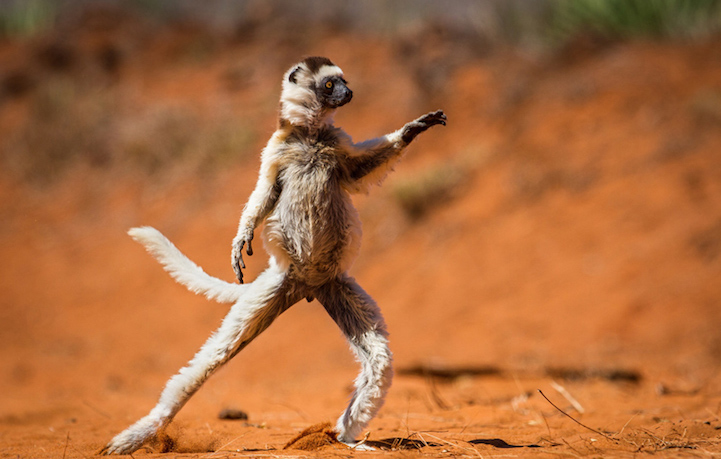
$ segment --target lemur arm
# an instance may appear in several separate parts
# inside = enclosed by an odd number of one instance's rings
[[[278,178],[280,163],[279,147],[283,143],[275,134],[261,154],[261,163],[258,181],[245,206],[240,219],[237,234],[233,240],[232,247],[232,266],[239,282],[243,284],[243,274],[241,269],[246,268],[242,255],[242,249],[247,244],[246,252],[249,256],[253,254],[251,242],[254,236],[254,230],[274,208],[280,194],[281,188]]]
[[[353,144],[350,149],[351,154],[348,160],[348,175],[350,191],[365,191],[372,183],[380,183],[390,171],[404,149],[414,140],[417,135],[435,125],[446,125],[446,116],[443,111],[439,110],[427,114],[406,124],[400,129],[390,134],[357,144]]]

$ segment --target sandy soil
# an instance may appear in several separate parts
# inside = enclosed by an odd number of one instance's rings
[[[721,454],[721,333],[721,42],[689,44],[635,43],[543,56],[527,56],[508,50],[445,65],[403,52],[400,45],[366,37],[328,37],[299,52],[294,48],[266,61],[262,70],[243,74],[278,44],[259,41],[220,46],[198,61],[179,58],[162,60],[179,35],[160,31],[107,84],[123,90],[124,111],[174,104],[205,118],[220,109],[246,110],[257,133],[246,155],[211,173],[177,167],[166,173],[148,174],[126,166],[98,167],[80,162],[51,183],[37,184],[4,172],[0,189],[0,458],[91,458],[110,438],[152,408],[165,381],[191,357],[227,311],[227,306],[211,304],[176,285],[124,232],[134,225],[155,225],[208,272],[231,281],[229,250],[241,208],[254,185],[258,151],[273,128],[277,81],[285,67],[304,54],[326,54],[343,67],[357,96],[335,119],[357,139],[379,135],[430,109],[444,108],[449,126],[424,134],[384,186],[356,199],[364,224],[364,244],[353,274],[382,307],[390,329],[397,374],[385,407],[369,427],[366,441],[376,452],[356,452],[322,441],[314,452],[281,448],[308,426],[334,420],[345,406],[357,368],[339,332],[318,303],[299,303],[201,389],[176,418],[163,439],[133,457],[414,457],[701,456]],[[425,198],[420,218],[405,215],[397,190],[453,168],[444,206]],[[33,94],[4,99],[0,109],[1,136],[21,126]],[[3,44],[0,58],[23,68],[24,45]],[[248,420],[220,420],[217,415],[226,407],[245,411]],[[265,267],[261,247],[248,263],[251,279]],[[434,55],[444,55],[452,41],[429,41]],[[442,84],[431,85],[417,76],[440,71]],[[229,77],[246,74],[230,87]]]

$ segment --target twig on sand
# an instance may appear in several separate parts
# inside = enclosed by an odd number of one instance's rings
[[[363,439],[352,446],[349,446],[349,449],[352,449],[357,448],[366,443],[370,435],[370,431],[367,431],[365,434]]]
[[[581,404],[570,394],[566,388],[554,381],[551,381],[550,383],[552,387],[564,397],[573,407],[578,412],[584,414],[585,410]]]
[[[413,435],[418,436],[426,448],[427,447],[429,446],[429,445],[427,441],[425,440],[420,432],[414,432]]]
[[[619,436],[623,433],[626,428],[630,423],[638,414],[639,413],[636,413],[627,421],[617,435]]]
[[[63,459],[65,459],[68,446],[70,439],[70,434],[68,431],[67,434],[65,445],[63,452]]]
[[[538,388],[538,391],[545,400],[552,406],[561,413],[572,420],[579,425],[590,431],[591,431],[609,440],[613,441],[617,441],[616,439],[610,436],[588,426],[582,423],[571,416],[556,405]]]
[[[572,453],[573,456],[578,457],[578,458],[583,457],[581,453],[577,450],[569,443],[563,438],[561,438],[561,440],[568,448],[572,450],[575,454]]]
[[[447,445],[466,451],[471,451],[476,455],[480,457],[483,457],[479,451],[475,448],[469,447],[464,447],[457,444],[427,433],[425,434],[428,435],[428,436]]]
[[[217,454],[226,452],[230,452],[230,450],[226,450],[224,449],[233,443],[247,434],[248,433],[243,433],[243,434],[236,437],[231,440],[215,450],[215,451],[206,456],[202,456],[202,458],[211,458],[215,456]]]

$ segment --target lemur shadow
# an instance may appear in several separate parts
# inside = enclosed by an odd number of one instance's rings
[[[468,443],[475,445],[480,444],[492,446],[496,448],[502,449],[523,448],[540,448],[543,446],[536,444],[527,444],[523,445],[509,444],[504,440],[497,438],[491,439],[479,439],[469,440]]]
[[[377,449],[388,450],[419,450],[428,447],[438,447],[444,445],[434,442],[430,442],[414,439],[396,437],[373,441],[366,441],[365,444]],[[499,438],[494,438],[490,439],[473,439],[466,442],[473,445],[487,445],[501,449],[526,448],[540,448],[543,446],[536,444],[511,444]]]
[[[407,438],[393,437],[395,438],[389,438],[372,441],[370,440],[365,442],[365,444],[376,449],[387,450],[409,450],[420,449],[431,446],[441,446],[440,444]]]

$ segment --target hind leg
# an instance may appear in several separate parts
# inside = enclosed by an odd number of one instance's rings
[[[172,420],[174,416],[215,370],[228,361],[263,331],[283,312],[302,297],[287,278],[286,273],[273,265],[264,272],[252,283],[248,285],[248,289],[236,304],[232,307],[219,328],[206,342],[190,362],[168,381],[161,395],[158,403],[149,414],[113,438],[101,452],[103,454],[129,454],[141,447],[143,443],[153,437]]]
[[[346,337],[354,354],[361,365],[361,371],[355,382],[355,391],[347,408],[337,422],[338,440],[351,446],[356,444],[356,438],[381,408],[392,379],[392,355],[389,348],[385,323],[379,308],[370,296],[351,278],[344,275],[317,290],[317,298],[340,328]]]

